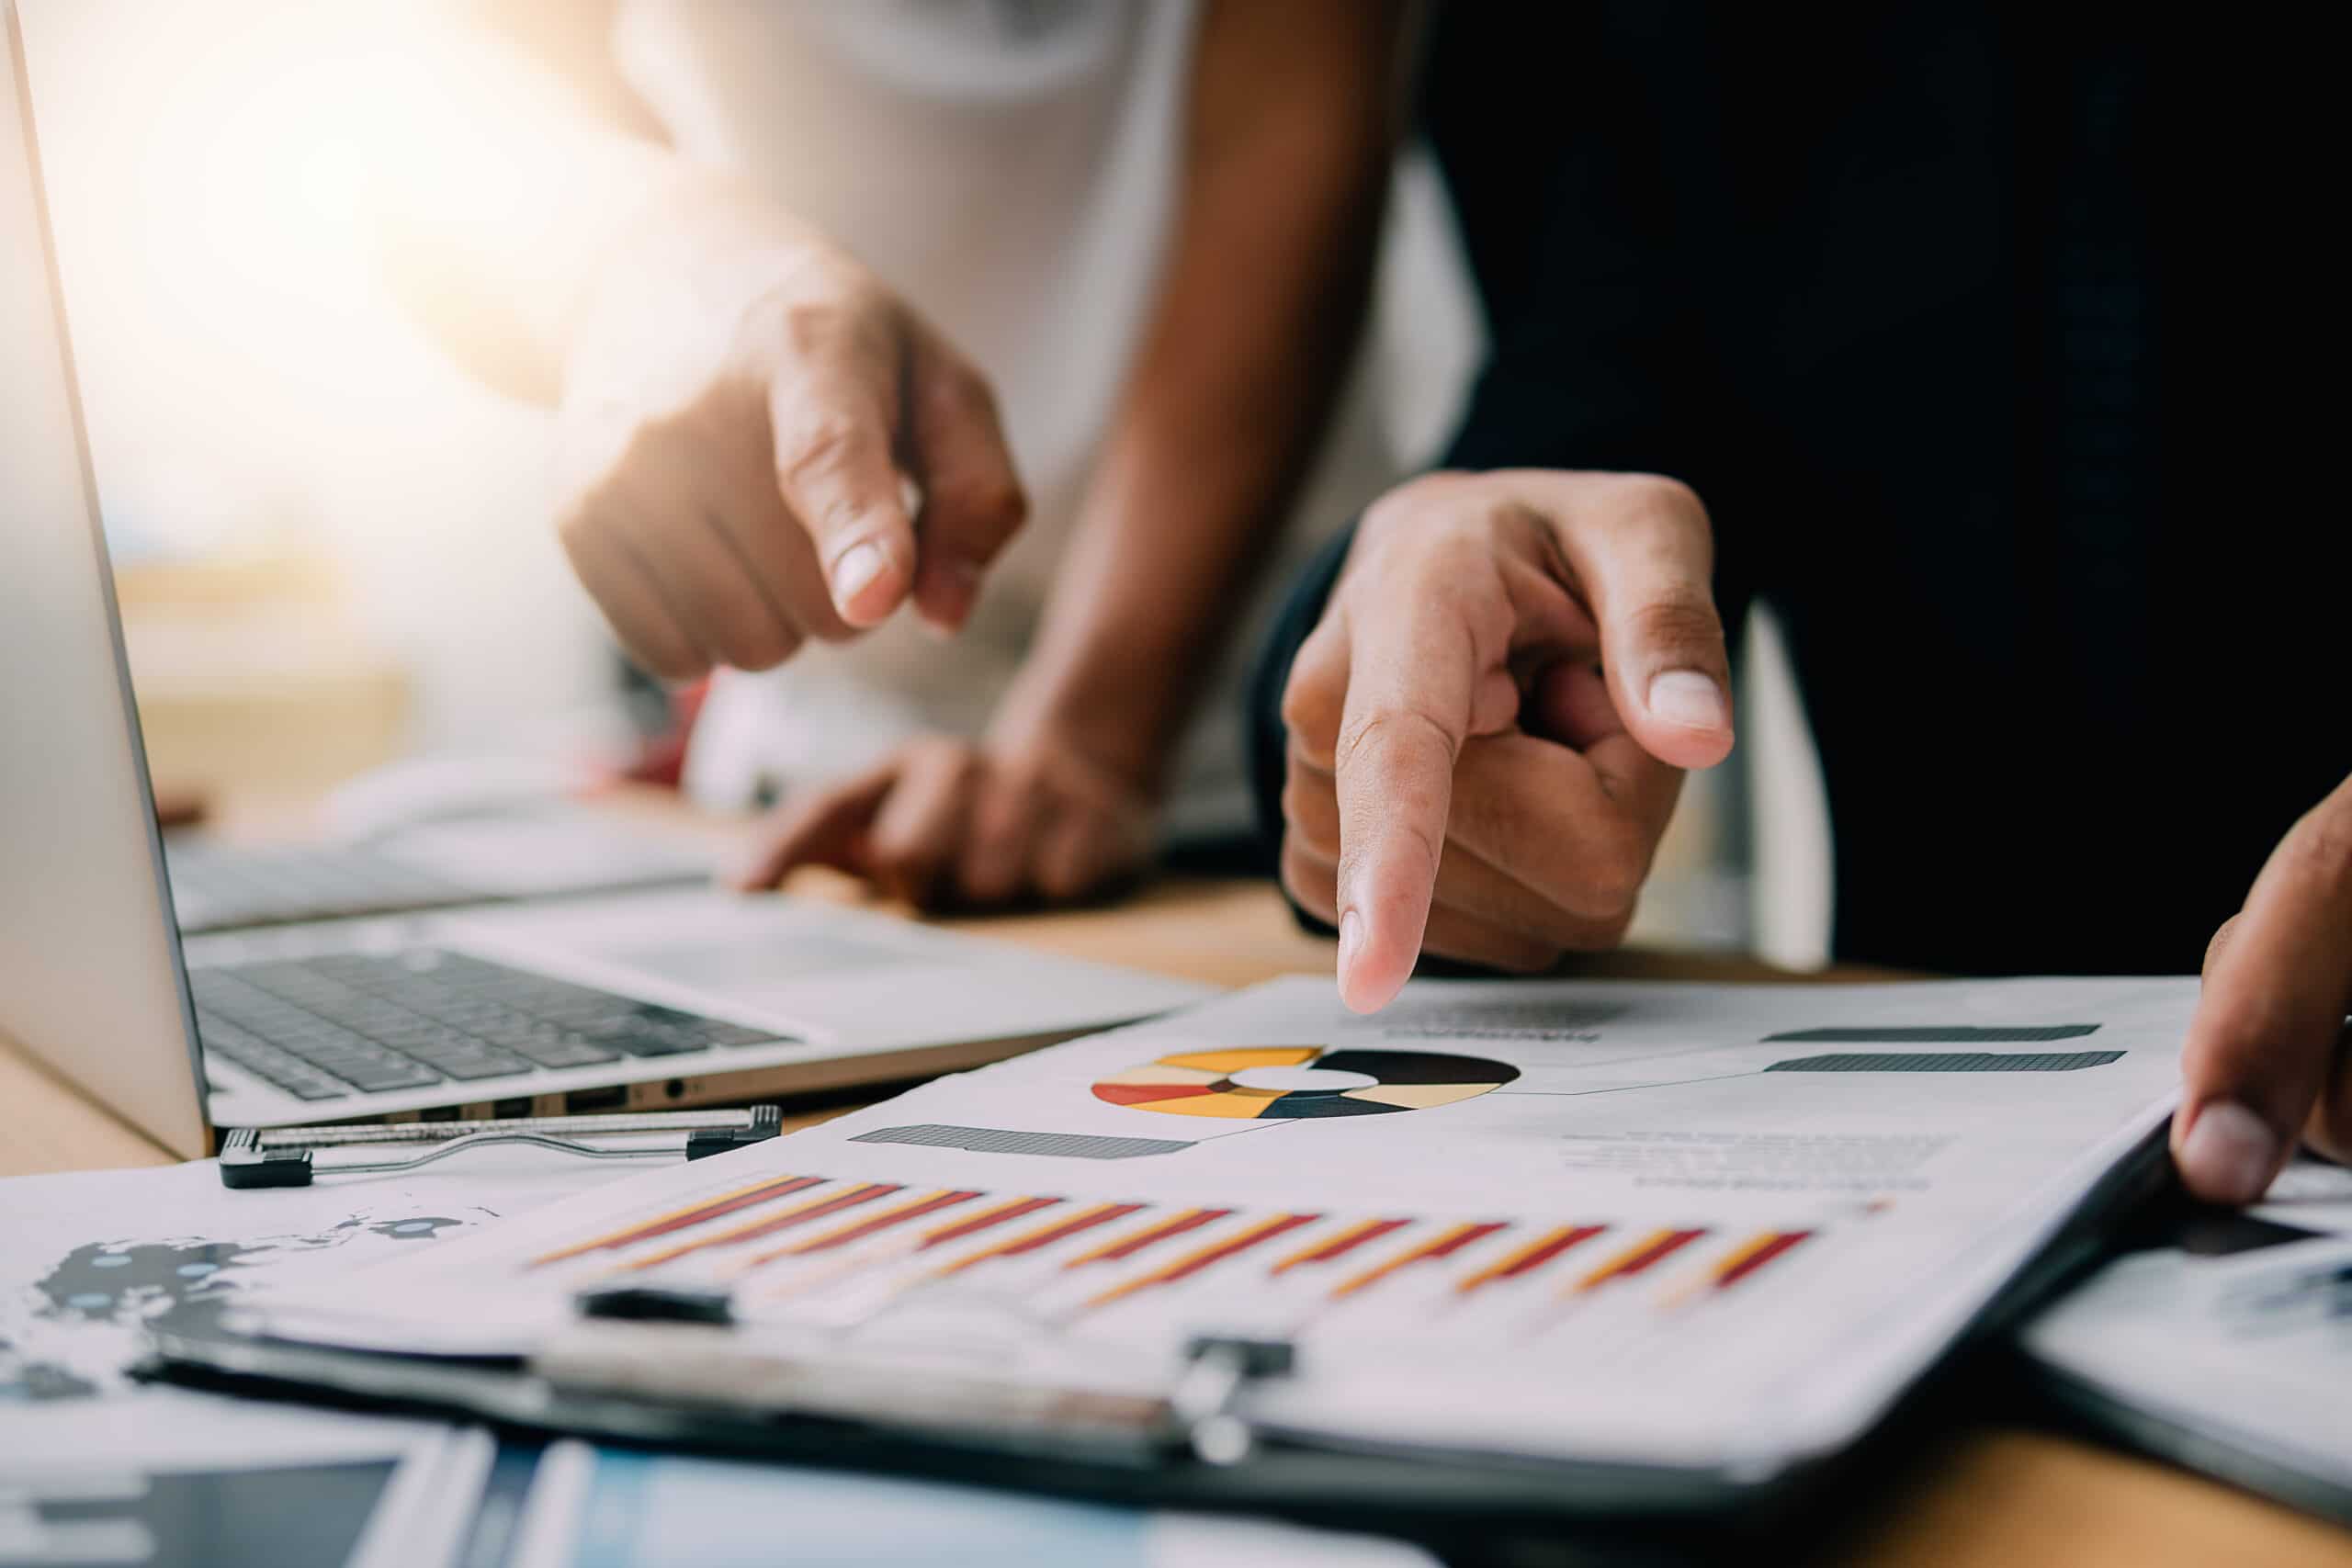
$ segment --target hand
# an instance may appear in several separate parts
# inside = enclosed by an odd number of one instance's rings
[[[1289,739],[1283,881],[1302,907],[1338,925],[1340,993],[1359,1012],[1384,1007],[1410,974],[1420,950],[1523,971],[1545,967],[1567,950],[1607,947],[1621,940],[1686,769],[1719,762],[1733,744],[1726,648],[1710,590],[1712,533],[1698,498],[1678,482],[1651,476],[1525,470],[1429,476],[1393,491],[1366,513],[1329,609],[1295,660],[1283,705]]]
[[[2335,1159],[2352,1159],[2352,1055],[2346,1051],[2346,1021],[2352,1006],[2352,778],[2292,827],[2261,870],[2242,910],[2218,931],[2206,953],[2203,990],[2184,1051],[2184,1097],[2171,1133],[2174,1156],[2190,1192],[2211,1202],[2248,1203],[2262,1195],[2301,1136]]]
[[[797,865],[826,864],[866,878],[890,895],[926,908],[989,907],[1031,897],[1065,903],[1091,897],[1132,877],[1146,864],[1151,849],[1152,806],[1140,790],[1072,745],[1041,734],[1012,744],[978,745],[943,738],[918,739],[863,776],[789,803],[772,818],[758,850],[735,880],[744,890],[774,887]]]
[[[630,653],[656,675],[685,680],[721,662],[756,671],[783,662],[809,637],[836,641],[880,622],[910,596],[927,623],[952,631],[969,615],[982,572],[1019,525],[1025,507],[988,386],[959,354],[851,257],[756,200],[704,193],[603,270],[567,365],[562,419],[577,481],[560,512],[561,539],[578,574]],[[920,510],[910,515],[904,480],[920,490]]]

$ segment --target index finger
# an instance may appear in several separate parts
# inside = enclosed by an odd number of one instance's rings
[[[1435,570],[1406,574],[1350,608],[1350,673],[1332,762],[1342,840],[1338,881],[1340,995],[1351,1010],[1369,1013],[1391,1001],[1414,967],[1423,940],[1451,808],[1453,775],[1461,745],[1473,730],[1483,683],[1510,682],[1503,661],[1512,621],[1509,601],[1490,557],[1466,552]]]
[[[2227,942],[2213,954],[2183,1055],[2184,1099],[2172,1133],[2175,1156],[2189,1190],[2210,1201],[2242,1203],[2258,1198],[2285,1159],[2326,1084],[2352,1003],[2352,780],[2348,780],[2293,827],[2267,862]]]

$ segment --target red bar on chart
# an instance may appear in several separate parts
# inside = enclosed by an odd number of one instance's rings
[[[1729,1254],[1716,1264],[1713,1270],[1713,1287],[1718,1290],[1726,1289],[1753,1274],[1811,1237],[1815,1233],[1808,1231],[1764,1233]]]
[[[700,1200],[618,1230],[533,1258],[529,1268],[573,1258],[594,1251],[616,1249],[695,1226],[823,1183],[827,1179],[812,1176],[789,1176],[771,1179]]]
[[[949,1262],[935,1271],[935,1277],[947,1277],[993,1258],[1015,1257],[1041,1250],[1070,1236],[1142,1211],[1147,1206],[1139,1203],[1103,1203],[1032,1229],[999,1244]]]
[[[629,1261],[626,1266],[630,1271],[650,1269],[693,1252],[748,1243],[880,1199],[902,1190],[897,1183],[866,1183],[839,1193],[821,1195],[772,1216],[707,1235],[696,1236],[657,1253]]]
[[[1320,1220],[1320,1214],[1280,1214],[1249,1226],[1231,1235],[1215,1240],[1161,1267],[1097,1294],[1083,1303],[1090,1308],[1104,1305],[1143,1290],[1182,1280],[1276,1236]]]
[[[1067,1270],[1100,1261],[1120,1261],[1136,1256],[1158,1243],[1197,1229],[1227,1216],[1234,1211],[1219,1208],[1196,1208],[1107,1242],[1067,1261],[1061,1266]]]
[[[1271,1267],[1270,1275],[1278,1276],[1295,1268],[1335,1261],[1361,1247],[1415,1223],[1408,1219],[1376,1219],[1361,1222],[1344,1228],[1332,1236],[1314,1242],[1280,1258]]]
[[[1058,1204],[1063,1200],[1047,1197],[1026,1197],[1010,1201],[922,1234],[918,1250],[925,1250],[966,1238],[997,1225]]]
[[[1427,1261],[1442,1259],[1509,1227],[1506,1222],[1483,1222],[1456,1224],[1338,1284],[1330,1293],[1331,1300],[1340,1300],[1363,1290],[1400,1269]]]
[[[1663,1229],[1654,1232],[1624,1252],[1577,1280],[1564,1294],[1584,1293],[1610,1281],[1640,1275],[1685,1246],[1707,1234],[1704,1229],[1669,1230]]]
[[[1458,1292],[1466,1295],[1496,1280],[1520,1278],[1536,1271],[1584,1242],[1603,1233],[1608,1227],[1597,1224],[1558,1227],[1540,1236],[1464,1278],[1456,1287]]]
[[[899,1224],[966,1202],[981,1195],[976,1190],[940,1190],[921,1196],[874,1215],[861,1217],[750,1259],[752,1264],[762,1264],[782,1257],[811,1255],[850,1245]]]

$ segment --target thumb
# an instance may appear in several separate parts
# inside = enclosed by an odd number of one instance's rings
[[[1609,693],[1626,728],[1644,750],[1660,761],[1685,769],[1712,767],[1729,754],[1734,739],[1729,663],[1722,625],[1712,595],[1712,532],[1704,509],[1690,488],[1671,479],[1627,474],[1595,487],[1589,476],[1541,476],[1537,511],[1550,517],[1599,628]]]
[[[2286,1158],[2328,1083],[2352,1001],[2352,779],[2289,831],[2258,874],[2242,912],[2219,932],[2208,955],[2203,988],[2183,1051],[2184,1101],[2173,1129],[2173,1150],[2187,1186],[2208,1201],[2247,1202],[2260,1196]]]
[[[876,626],[903,601],[913,581],[917,545],[893,454],[895,378],[858,358],[810,359],[778,376],[770,388],[770,415],[778,488],[783,499],[815,547],[836,612],[854,628]]]

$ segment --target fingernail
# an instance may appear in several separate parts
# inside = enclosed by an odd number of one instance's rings
[[[1647,702],[1653,715],[1668,722],[1691,728],[1718,729],[1727,728],[1729,720],[1728,704],[1721,688],[1712,677],[1693,670],[1669,670],[1654,676],[1647,691]]]
[[[1340,921],[1338,959],[1339,968],[1343,975],[1351,968],[1362,937],[1362,919],[1354,909],[1343,912]]]
[[[2251,1202],[2261,1195],[2275,1169],[2279,1155],[2279,1140],[2267,1124],[2245,1105],[2222,1100],[2208,1104],[2198,1113],[2178,1152],[2181,1170],[2200,1196],[2231,1203]]]
[[[834,595],[837,606],[845,612],[858,594],[888,569],[888,559],[877,545],[870,541],[857,544],[841,557],[833,570]]]

